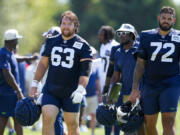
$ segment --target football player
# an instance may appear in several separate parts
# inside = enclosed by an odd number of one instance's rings
[[[145,117],[145,123],[146,127],[147,135],[158,135],[158,132],[156,128],[157,121],[159,112],[161,112],[162,117],[163,135],[175,135],[175,127],[174,127],[177,108],[178,106],[178,101],[180,93],[180,77],[179,72],[180,66],[179,68],[180,50],[180,31],[176,30],[172,28],[176,21],[175,14],[175,10],[170,7],[163,7],[160,11],[160,16],[158,16],[159,27],[158,28],[142,32],[140,36],[140,45],[138,57],[134,75],[132,90],[131,95],[129,99],[133,102],[135,102],[135,99],[142,96],[143,100],[143,106]],[[139,88],[139,83],[144,75],[143,95],[140,95]]]
[[[65,135],[67,134],[67,130],[66,132],[65,129],[63,126],[62,114],[62,110],[61,108],[56,118],[56,120],[54,124],[55,131],[55,135]],[[60,33],[61,35],[61,31],[60,27],[56,26],[52,26],[54,27],[51,27],[48,31],[43,33],[42,36],[45,37],[45,41],[46,40],[50,37],[59,35]],[[48,70],[41,81],[42,85],[43,85],[45,84],[46,76],[47,78],[47,74]],[[45,44],[43,44],[40,51],[40,55],[42,56],[43,51],[44,53],[45,48]]]
[[[106,26],[102,26],[99,30],[98,35],[99,42],[101,43],[100,50],[100,56],[102,59],[102,65],[99,72],[100,72],[100,78],[101,90],[102,92],[105,84],[105,80],[108,68],[110,55],[111,54],[111,50],[113,46],[116,46],[120,44],[114,39],[115,37],[115,31],[111,26],[105,25]]]
[[[22,91],[19,85],[19,77],[17,60],[14,55],[14,51],[16,48],[18,44],[18,39],[21,38],[22,38],[22,36],[18,34],[18,31],[14,29],[10,29],[6,31],[4,35],[4,48],[3,46],[0,50],[0,107],[0,135],[3,135],[5,127],[7,123],[9,117],[13,117],[15,128],[17,135],[22,135],[23,133],[22,127],[21,126],[14,117],[14,114],[16,103],[18,99],[22,99],[23,97]]]
[[[100,83],[101,91],[102,93],[105,83],[105,81],[108,68],[110,55],[111,54],[111,50],[113,46],[116,46],[120,44],[114,39],[115,37],[115,31],[112,27],[108,25],[103,25],[105,26],[101,26],[100,30],[99,28],[98,37],[100,44],[101,42],[100,51],[100,56],[102,59],[102,63],[100,68],[99,69]],[[111,131],[111,128],[105,126],[105,133],[106,135],[110,135]]]
[[[79,110],[80,104],[86,92],[85,88],[88,82],[91,66],[92,58],[91,51],[90,47],[86,41],[76,34],[78,32],[79,24],[78,18],[74,12],[70,11],[65,11],[61,16],[60,22],[60,26],[62,34],[57,36],[48,38],[45,44],[45,50],[42,55],[42,57],[38,65],[32,85],[31,92],[31,96],[37,96],[37,87],[48,67],[48,73],[47,77],[46,82],[43,88],[42,107],[42,114],[43,124],[42,135],[54,135],[54,123],[57,115],[60,109],[63,108],[64,118],[68,128],[68,135],[75,135],[73,134],[79,135]]]

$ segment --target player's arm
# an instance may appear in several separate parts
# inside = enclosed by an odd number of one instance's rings
[[[41,61],[39,62],[35,73],[34,80],[41,81],[41,80],[43,77],[45,73],[48,68],[49,64],[49,57],[41,56],[43,57],[39,60]]]
[[[80,75],[77,89],[72,93],[71,98],[73,98],[72,101],[74,103],[81,103],[83,97],[86,93],[86,89],[85,89],[88,83],[91,70],[92,63],[92,59],[88,58],[86,59],[81,59],[80,62]]]
[[[102,101],[101,94],[101,90],[100,81],[99,72],[97,70],[97,75],[98,73],[96,80],[96,93],[98,97],[98,102],[101,102]]]
[[[109,88],[111,80],[114,70],[114,66],[115,54],[118,48],[117,47],[117,46],[113,47],[112,47],[110,56],[110,60],[107,72],[105,83],[105,85],[103,89],[103,94],[102,92],[104,98],[107,94],[109,89]]]
[[[49,64],[49,57],[43,56],[42,56],[39,63],[38,64],[35,74],[32,84],[31,89],[30,95],[33,96],[37,96],[37,88],[39,84],[39,83],[43,77],[45,73],[48,68]]]
[[[111,83],[116,83],[120,81],[121,77],[121,73],[118,71],[114,71],[111,81]]]
[[[92,64],[92,59],[88,58],[86,59],[81,59],[80,62],[80,72],[79,85],[82,85],[85,89],[88,83],[91,70]]]
[[[109,92],[108,91],[110,84],[111,78],[113,74],[114,68],[114,61],[110,61],[107,73],[106,78],[105,85],[103,89],[103,93],[101,94],[105,95]]]
[[[11,70],[9,70],[5,68],[3,68],[2,71],[4,77],[9,86],[11,86],[17,93],[18,99],[22,99],[23,97],[23,95],[21,89],[17,83],[13,75],[10,71]]]
[[[145,60],[141,58],[138,57],[136,64],[134,75],[133,79],[132,90],[131,94],[129,98],[130,101],[132,102],[136,102],[136,98],[140,98],[140,94],[139,87],[140,81],[141,81],[144,74],[145,66]]]
[[[38,55],[36,54],[35,54],[31,56],[25,56],[15,55],[16,59],[17,59],[18,63],[23,62],[25,61],[29,63],[31,61],[38,59]]]
[[[119,83],[121,78],[121,73],[120,72],[115,70],[112,77],[111,82],[111,83],[107,97],[106,102],[109,104],[115,104],[113,103],[117,102],[118,96],[119,96],[119,92],[121,89],[122,85],[123,84]]]

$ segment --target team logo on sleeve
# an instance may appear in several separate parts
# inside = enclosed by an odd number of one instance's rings
[[[73,45],[74,48],[81,49],[83,45],[83,43],[79,42],[75,42]]]
[[[176,35],[172,35],[171,40],[171,41],[180,42],[180,36]]]

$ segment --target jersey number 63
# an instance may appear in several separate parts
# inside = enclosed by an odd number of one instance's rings
[[[53,66],[57,66],[61,65],[63,67],[68,68],[72,68],[72,67],[74,63],[74,49],[68,48],[64,48],[64,49],[61,47],[53,47],[51,54],[51,61]],[[61,59],[61,55],[56,53],[61,53],[66,55],[66,61],[62,61]]]

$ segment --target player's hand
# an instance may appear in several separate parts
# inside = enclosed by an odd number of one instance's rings
[[[37,53],[33,54],[33,55],[31,59],[32,60],[37,60],[39,55]]]
[[[38,97],[38,94],[37,87],[31,87],[30,93],[30,97]]]
[[[136,99],[140,99],[141,95],[140,96],[140,91],[137,89],[133,89],[128,99],[130,101],[133,103],[136,103]]]
[[[24,98],[24,96],[21,90],[18,90],[17,93],[18,100],[20,100]]]
[[[85,89],[82,85],[78,85],[78,88],[71,94],[72,102],[75,104],[81,103],[82,100],[84,95],[86,94],[86,90]]]

